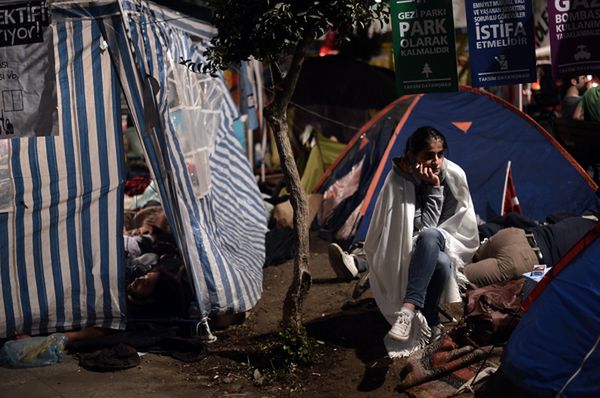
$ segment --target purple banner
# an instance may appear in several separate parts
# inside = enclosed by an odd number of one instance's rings
[[[548,15],[553,73],[555,77],[569,77],[577,75],[597,74],[600,70],[600,0],[548,0]]]

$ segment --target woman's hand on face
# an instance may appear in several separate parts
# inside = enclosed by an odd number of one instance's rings
[[[440,186],[440,180],[439,175],[434,173],[431,167],[428,167],[421,163],[417,163],[413,171],[413,175],[419,180],[424,183],[435,186]]]

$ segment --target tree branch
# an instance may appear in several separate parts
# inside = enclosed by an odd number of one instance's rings
[[[274,109],[275,113],[281,113],[285,112],[293,94],[298,80],[305,56],[304,40],[300,40],[297,44],[293,54],[286,74],[284,75],[281,70],[280,65],[276,60],[271,60],[271,73],[273,84],[274,97],[271,106]]]
[[[283,96],[282,101],[285,101],[286,107],[289,102],[295,90],[296,85],[300,75],[301,70],[305,56],[305,40],[300,40],[297,44],[292,58],[288,72],[285,77],[282,88]]]
[[[282,74],[280,66],[276,59],[272,58],[268,60],[271,66],[270,70],[273,84],[273,89],[274,93],[282,89],[283,81],[283,74]]]

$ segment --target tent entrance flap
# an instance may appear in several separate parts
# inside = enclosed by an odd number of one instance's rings
[[[266,222],[262,200],[249,165],[233,134],[233,120],[239,116],[222,77],[190,76],[201,81],[205,90],[198,90],[198,107],[214,118],[211,123],[190,127],[175,126],[173,114],[172,66],[179,57],[199,61],[208,40],[215,32],[208,24],[190,18],[183,21],[167,17],[173,12],[150,2],[125,1],[55,2],[51,7],[59,118],[59,135],[52,137],[11,141],[5,152],[9,155],[10,182],[14,189],[11,200],[15,205],[14,211],[0,214],[0,251],[9,255],[0,257],[0,336],[13,336],[16,332],[45,333],[94,325],[115,328],[124,328],[126,310],[123,234],[124,166],[120,96],[123,91],[144,148],[144,155],[158,185],[164,207],[184,254],[201,313],[243,312],[255,305],[261,294]],[[200,163],[208,183],[200,195],[194,187],[186,154],[195,151],[194,144],[183,146],[183,142],[210,129],[207,150]]]

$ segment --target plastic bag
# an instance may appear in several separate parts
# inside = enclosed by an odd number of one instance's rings
[[[0,365],[20,368],[44,366],[62,362],[64,355],[64,349],[66,344],[67,338],[64,333],[57,333],[47,336],[42,336],[16,340],[7,341],[0,350]]]

